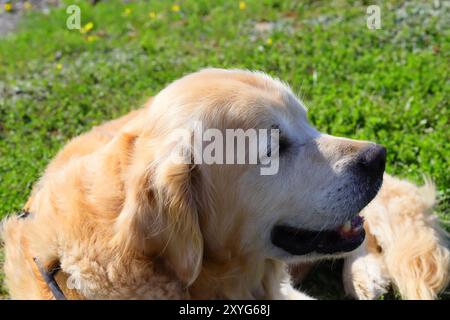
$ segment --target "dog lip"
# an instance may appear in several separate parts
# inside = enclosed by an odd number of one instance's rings
[[[360,228],[354,233],[348,235],[344,235],[338,230],[328,230],[316,231],[297,228],[285,225],[276,225],[272,230],[271,237],[272,243],[276,246],[294,255],[303,255],[314,252],[321,254],[335,254],[353,251],[354,250],[361,245],[364,240],[365,236],[364,228]]]
[[[363,219],[355,213],[350,221],[350,230],[344,230],[342,224],[335,229],[331,229],[319,231],[298,228],[287,225],[275,225],[272,230],[271,235],[271,240],[274,245],[294,255],[303,255],[314,252],[321,254],[335,254],[353,251],[361,245],[365,238],[365,231],[363,227]],[[381,175],[374,181],[364,195],[355,211],[360,212],[369,202],[373,200],[381,187],[383,179]]]

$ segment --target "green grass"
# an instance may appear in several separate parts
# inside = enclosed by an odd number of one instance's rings
[[[48,162],[68,139],[107,119],[123,114],[139,105],[148,96],[155,94],[171,81],[185,74],[207,66],[261,70],[287,81],[302,97],[309,108],[309,118],[321,131],[353,138],[372,140],[385,145],[388,150],[387,172],[421,183],[423,172],[433,178],[439,190],[439,215],[448,225],[450,218],[449,131],[449,60],[450,32],[444,28],[449,9],[444,7],[434,10],[430,4],[414,1],[403,7],[399,1],[379,2],[382,10],[382,30],[368,30],[366,26],[366,5],[364,1],[304,1],[246,0],[246,9],[240,10],[238,1],[187,0],[178,2],[182,10],[174,12],[170,1],[133,2],[105,1],[93,6],[85,1],[74,1],[80,5],[82,24],[93,23],[94,28],[85,34],[65,28],[67,15],[64,8],[54,9],[48,15],[32,13],[23,20],[17,32],[0,40],[0,217],[19,210]],[[261,22],[274,22],[270,31],[258,31]],[[149,12],[155,12],[156,18],[150,18]]]
[[[7,297],[7,291],[5,287],[3,285],[4,280],[4,276],[3,272],[0,271],[0,299],[3,297]],[[0,249],[0,266],[3,266],[4,258],[4,251]]]

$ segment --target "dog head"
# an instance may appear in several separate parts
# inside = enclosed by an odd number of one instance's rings
[[[171,267],[187,284],[192,283],[200,272],[202,261],[220,253],[221,257],[243,255],[282,260],[305,260],[339,255],[354,249],[362,243],[364,236],[362,221],[357,215],[375,196],[382,182],[386,152],[384,147],[368,142],[335,137],[319,132],[307,120],[306,109],[285,84],[264,74],[237,70],[206,69],[175,81],[159,93],[141,118],[123,130],[123,134],[133,135],[133,146],[127,168],[124,174],[126,199],[116,224],[118,241],[134,247],[148,254],[163,249]],[[239,146],[230,147],[227,143],[229,130],[240,130],[244,135],[245,147],[230,156],[230,152],[238,150]],[[268,139],[264,140],[257,134],[258,148],[251,149],[251,130],[266,131]],[[251,164],[252,150],[257,150],[257,161]],[[213,161],[204,158],[205,154],[213,157]],[[239,161],[241,155],[249,161]],[[196,134],[196,130],[201,132],[200,139]],[[180,149],[182,162],[178,157]]]

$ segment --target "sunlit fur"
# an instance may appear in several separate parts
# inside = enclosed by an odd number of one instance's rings
[[[185,77],[171,84],[141,109],[98,127],[72,140],[58,153],[34,188],[25,206],[32,214],[24,220],[11,216],[3,222],[3,236],[6,252],[5,272],[7,285],[13,298],[32,299],[53,298],[31,259],[37,256],[48,270],[59,262],[66,280],[61,283],[65,292],[74,291],[73,297],[91,299],[163,299],[186,298],[295,299],[308,297],[292,288],[285,262],[308,260],[321,257],[293,257],[270,243],[270,231],[275,224],[281,222],[308,229],[335,228],[347,220],[358,205],[359,182],[346,166],[370,143],[323,135],[308,124],[304,107],[285,84],[264,74],[235,70],[208,69]],[[209,128],[269,128],[274,124],[280,125],[297,146],[280,164],[280,173],[274,176],[260,176],[258,166],[240,165],[195,165],[174,163],[170,157],[174,142],[169,139],[172,130],[185,127],[194,121],[201,121]],[[336,204],[334,199],[350,199]]]
[[[402,299],[436,299],[439,293],[448,286],[450,279],[449,236],[439,224],[438,218],[433,212],[433,207],[435,203],[435,187],[427,178],[424,185],[419,187],[409,182],[385,174],[382,187],[376,198],[362,211],[365,221],[366,239],[362,245],[344,259],[343,280],[346,293],[350,296],[357,299],[376,299],[389,290],[391,286],[400,294]],[[290,272],[295,282],[299,284],[312,269],[313,264],[306,264],[302,263],[290,265]]]
[[[365,244],[352,254],[345,263],[344,272],[344,281],[347,292],[355,297],[362,299],[371,299],[376,298],[387,290],[389,283],[393,285],[404,299],[435,299],[440,291],[446,288],[449,282],[450,265],[448,235],[440,226],[436,215],[432,211],[435,200],[435,188],[429,180],[421,187],[386,175],[383,186],[377,196],[362,213],[366,219],[367,240]]]

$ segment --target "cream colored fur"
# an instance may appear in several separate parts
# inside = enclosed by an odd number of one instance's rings
[[[143,108],[96,128],[72,140],[58,153],[34,188],[25,208],[32,213],[27,219],[10,216],[2,223],[6,252],[5,272],[7,285],[13,298],[28,299],[51,299],[52,295],[37,271],[32,259],[37,256],[47,269],[59,262],[67,279],[64,290],[73,290],[77,298],[96,299],[194,299],[198,298],[263,299],[308,298],[291,287],[285,261],[307,261],[322,258],[319,254],[296,258],[271,244],[270,235],[272,227],[280,222],[308,229],[335,228],[349,219],[358,203],[353,202],[355,187],[349,164],[369,142],[334,137],[320,133],[307,122],[305,108],[285,84],[262,73],[234,70],[207,69],[187,76],[169,85]],[[279,174],[265,177],[260,175],[258,166],[244,165],[197,165],[174,163],[170,157],[174,142],[169,138],[174,130],[188,127],[195,121],[202,121],[206,127],[222,130],[229,128],[268,128],[278,124],[299,148],[281,161]]]
[[[360,299],[375,299],[385,292],[391,283],[404,299],[435,299],[440,292],[447,287],[450,279],[450,259],[448,235],[440,226],[436,215],[432,212],[435,201],[435,190],[433,185],[428,179],[423,186],[419,187],[411,183],[386,175],[381,189],[377,197],[364,209],[362,213],[366,220],[366,228],[367,234],[365,243],[349,257],[345,261],[343,278],[346,291],[351,295]]]
[[[376,299],[389,290],[391,286],[405,299],[421,300],[436,299],[439,293],[446,289],[450,281],[450,266],[449,235],[440,225],[437,217],[433,212],[433,207],[435,203],[435,188],[429,179],[425,179],[425,184],[421,186],[385,174],[383,184],[377,196],[361,213],[365,218],[366,239],[362,245],[344,258],[343,279],[344,287],[347,294],[355,299],[368,300]],[[300,264],[290,264],[290,272],[295,283],[301,283],[309,272],[313,269],[314,264]]]

